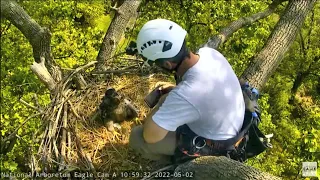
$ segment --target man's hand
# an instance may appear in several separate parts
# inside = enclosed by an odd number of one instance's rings
[[[157,83],[156,83],[155,87],[162,86],[158,89],[160,90],[162,95],[169,93],[171,90],[175,88],[175,85],[171,83],[167,82],[159,82]]]

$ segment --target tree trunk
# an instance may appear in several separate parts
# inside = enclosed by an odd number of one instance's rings
[[[316,0],[291,0],[286,8],[285,12],[281,17],[274,30],[269,37],[264,47],[255,57],[249,66],[244,72],[241,77],[247,80],[252,85],[259,89],[260,89],[264,86],[268,79],[278,66],[282,59],[284,55],[287,51],[295,39],[298,32],[299,32],[302,25],[308,12],[312,9]]]
[[[96,64],[95,71],[102,71],[106,70],[105,66],[105,62],[112,56],[117,47],[117,45],[122,35],[123,34],[130,19],[136,12],[141,2],[141,0],[127,0],[118,8],[112,8],[116,10],[116,14],[110,25],[104,38],[97,58],[98,63]]]
[[[239,162],[231,160],[225,157],[212,157],[206,156],[208,157],[204,157],[198,158],[192,161],[179,166],[175,170],[176,174],[180,174],[191,176],[193,177],[189,179],[202,180],[210,179],[219,180],[279,180],[280,178],[261,171],[255,168],[251,167]]]
[[[35,63],[31,67],[32,70],[45,85],[52,91],[56,84],[56,82],[61,80],[61,72],[58,66],[54,65],[52,56],[51,55],[51,50],[50,46],[51,38],[51,34],[47,28],[43,28],[38,24],[25,12],[23,8],[18,5],[15,1],[9,0],[1,0],[1,16],[7,19],[18,28],[29,41],[33,48],[33,52]],[[48,73],[47,67],[50,71]],[[46,67],[45,64],[45,59],[46,61]]]
[[[268,16],[274,12],[277,6],[283,2],[285,0],[274,0],[265,11],[254,14],[248,17],[244,17],[240,18],[221,30],[222,31],[218,34],[209,39],[207,43],[202,46],[206,47],[210,47],[214,49],[216,49],[222,44],[235,32],[245,26],[253,23]]]

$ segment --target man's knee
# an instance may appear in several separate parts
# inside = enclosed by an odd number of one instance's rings
[[[140,147],[144,144],[143,133],[143,126],[141,125],[139,126],[137,126],[132,129],[129,139],[129,146],[134,149],[138,149]]]

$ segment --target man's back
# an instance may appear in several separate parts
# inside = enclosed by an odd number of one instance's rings
[[[238,79],[227,60],[223,56],[222,54],[215,50],[210,48],[201,48],[198,53],[200,57],[199,61],[193,66],[183,75],[182,80],[169,94],[163,105],[162,105],[157,113],[153,116],[153,120],[160,126],[170,131],[174,131],[179,125],[187,124],[195,133],[208,139],[221,140],[227,139],[236,135],[239,131],[241,129],[244,117],[245,106],[241,89]]]

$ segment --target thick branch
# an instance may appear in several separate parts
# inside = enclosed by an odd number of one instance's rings
[[[226,27],[222,29],[220,33],[209,39],[207,43],[202,46],[206,47],[210,47],[216,49],[222,44],[235,32],[243,27],[251,24],[255,22],[268,16],[273,13],[278,5],[284,1],[282,0],[274,0],[265,11],[254,14],[248,17],[242,17],[239,19],[233,22]]]
[[[51,55],[51,50],[50,46],[51,38],[51,34],[47,28],[43,28],[26,13],[22,7],[18,5],[15,1],[11,0],[1,0],[1,16],[9,20],[12,24],[16,26],[29,41],[33,48],[33,53],[35,61],[39,64],[42,63],[44,67],[35,67],[35,64],[31,67],[38,77],[42,80],[50,90],[54,89],[51,87],[56,83],[53,81],[59,81],[61,78],[61,72],[59,68],[54,65],[52,56]],[[46,73],[48,67],[50,77],[46,74]],[[43,59],[47,60],[46,61],[46,67],[44,65]],[[53,76],[53,79],[50,74],[50,72]],[[40,74],[44,72],[45,74]],[[48,79],[41,79],[46,78]]]
[[[113,54],[116,49],[117,45],[121,38],[122,34],[123,34],[130,19],[136,12],[141,2],[141,0],[126,0],[118,9],[117,7],[117,12],[113,20],[110,25],[102,43],[97,59],[98,62],[96,66],[95,71],[101,71],[105,70],[105,63]]]
[[[316,0],[293,0],[288,2],[289,3],[284,13],[281,17],[274,30],[269,37],[264,47],[255,57],[252,62],[242,75],[241,77],[249,81],[249,83],[256,87],[261,89],[274,71],[277,68],[283,57],[295,39],[308,13],[312,8]]]
[[[234,161],[225,157],[218,157],[210,156],[212,157],[206,156],[208,157],[202,157],[183,164],[178,166],[175,171],[177,174],[181,173],[181,174],[190,176],[192,175],[191,179],[200,180],[208,179],[221,180],[278,180],[281,178],[276,177],[252,167],[246,165],[236,161]]]
[[[48,29],[47,28],[43,28],[26,13],[22,7],[18,5],[15,1],[7,0],[2,0],[1,3],[1,16],[6,18],[18,28],[29,41],[33,48],[34,56],[36,62],[40,64],[40,57],[44,55],[46,59],[49,66],[52,64],[52,59],[50,54],[50,45],[51,35]]]

